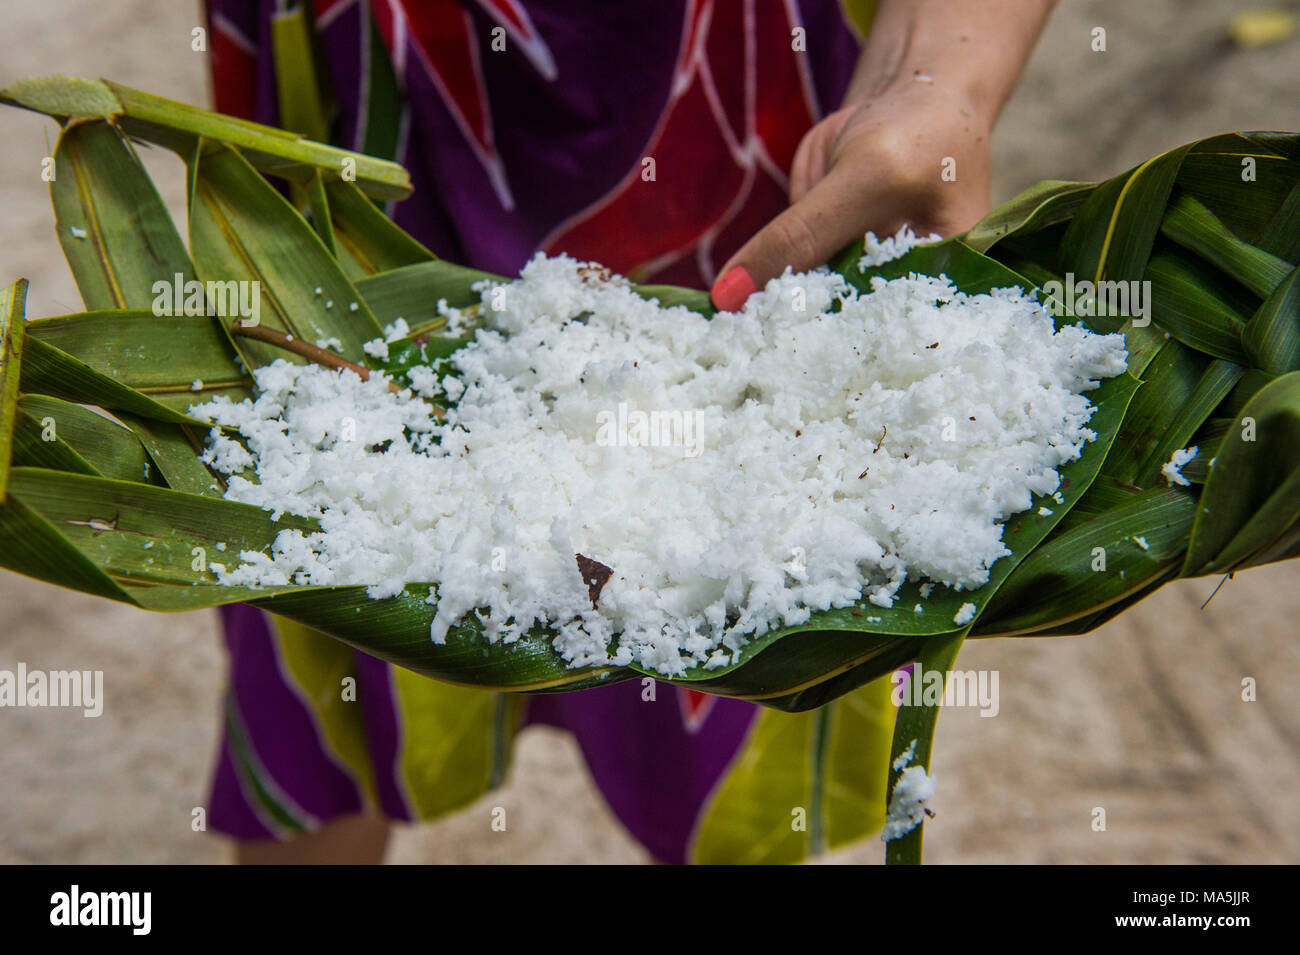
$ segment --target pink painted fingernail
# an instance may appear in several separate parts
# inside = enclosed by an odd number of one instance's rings
[[[716,308],[722,311],[734,312],[740,310],[749,296],[756,291],[756,284],[744,266],[736,266],[723,275],[713,286],[711,296]]]

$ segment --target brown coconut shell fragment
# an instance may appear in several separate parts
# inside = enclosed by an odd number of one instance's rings
[[[581,554],[576,554],[576,560],[582,578],[587,587],[593,610],[598,608],[598,602],[601,591],[612,575],[613,569],[598,561]]]

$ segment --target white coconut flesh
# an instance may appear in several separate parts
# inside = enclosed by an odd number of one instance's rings
[[[1006,520],[1060,487],[1059,471],[1093,439],[1088,392],[1127,367],[1123,337],[1055,324],[1033,297],[1013,288],[966,296],[942,276],[875,280],[869,293],[858,293],[834,272],[787,273],[753,296],[741,311],[707,319],[683,307],[662,308],[596,266],[538,255],[514,282],[482,286],[481,328],[452,358],[408,375],[413,389],[448,409],[443,420],[412,390],[395,395],[384,378],[278,361],[255,371],[256,398],[235,403],[220,397],[191,412],[239,432],[240,440],[214,427],[204,459],[229,477],[226,498],[319,520],[320,533],[283,530],[266,553],[245,551],[218,578],[228,585],[366,585],[373,599],[392,597],[414,583],[435,582],[432,641],[445,641],[449,628],[475,614],[485,640],[511,642],[539,623],[554,631],[554,647],[571,666],[635,663],[666,675],[731,664],[748,641],[821,611],[866,601],[886,609],[907,579],[964,591],[979,588],[1008,550],[1001,539]]]

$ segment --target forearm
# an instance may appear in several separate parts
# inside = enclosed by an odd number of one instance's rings
[[[968,101],[973,111],[991,125],[1013,90],[1055,0],[880,0],[876,16],[843,105],[870,100],[907,83],[930,82]]]

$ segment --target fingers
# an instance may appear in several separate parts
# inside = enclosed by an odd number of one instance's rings
[[[791,164],[789,198],[792,203],[800,201],[818,178],[813,171],[816,159],[821,159],[824,167],[824,156],[815,138],[815,129],[801,139]]]
[[[751,238],[725,265],[711,292],[715,307],[725,311],[738,311],[750,294],[784,271],[787,265],[797,271],[805,271],[826,263],[831,256],[862,235],[863,209],[851,198],[857,190],[840,181],[844,175],[833,172],[814,185],[797,201]]]
[[[855,108],[846,108],[833,113],[812,127],[801,139],[791,164],[789,198],[791,203],[799,202],[819,179],[825,175],[830,167],[836,144],[846,125],[856,112]]]

